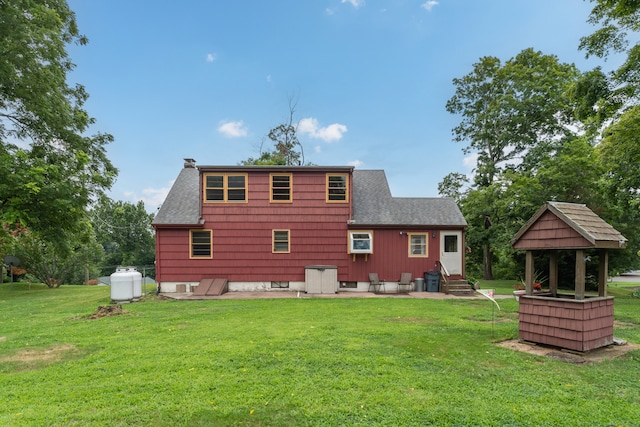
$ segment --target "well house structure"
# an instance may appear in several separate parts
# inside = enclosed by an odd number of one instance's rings
[[[607,296],[608,256],[609,249],[618,249],[626,247],[627,239],[583,204],[546,202],[518,232],[511,241],[514,249],[526,251],[525,284],[527,293],[519,298],[519,337],[523,340],[584,352],[613,344],[614,298]],[[558,251],[575,251],[575,294],[563,294],[558,292]],[[549,253],[549,291],[544,293],[533,293],[534,251],[544,251]],[[595,249],[598,257],[598,295],[586,295],[585,290],[587,256],[585,250]]]

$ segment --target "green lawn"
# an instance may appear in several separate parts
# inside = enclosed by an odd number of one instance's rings
[[[378,298],[325,299],[321,298],[185,301],[151,299],[123,306],[130,314],[88,320],[99,305],[109,304],[109,287],[64,286],[58,290],[34,286],[2,284],[0,290],[0,425],[7,426],[160,426],[357,426],[459,426],[473,425],[494,426],[635,426],[640,418],[640,352],[632,352],[619,359],[586,365],[575,365],[497,347],[493,342],[517,337],[517,304],[514,299],[499,300],[502,311],[494,310],[489,300]],[[616,298],[616,337],[640,344],[640,299],[622,295]]]

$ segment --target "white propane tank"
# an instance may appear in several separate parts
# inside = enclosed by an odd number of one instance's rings
[[[134,293],[133,290],[133,274],[126,268],[117,268],[115,273],[111,274],[110,278],[111,298],[112,301],[118,303],[127,303],[132,301]]]
[[[135,269],[135,267],[130,267],[129,270],[132,275],[133,281],[133,301],[139,301],[142,295],[142,274]]]

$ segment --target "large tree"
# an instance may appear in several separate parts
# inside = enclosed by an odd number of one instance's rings
[[[460,116],[460,124],[453,129],[454,140],[465,144],[463,150],[466,154],[475,153],[478,157],[471,189],[479,191],[478,197],[473,198],[474,202],[465,204],[473,207],[467,214],[471,229],[478,231],[477,244],[482,247],[483,275],[485,279],[493,278],[492,266],[493,254],[493,234],[490,230],[496,220],[495,206],[500,188],[496,181],[507,169],[526,169],[537,163],[543,154],[551,149],[555,141],[571,133],[571,126],[575,121],[569,89],[576,83],[580,74],[574,65],[561,63],[556,56],[543,54],[532,49],[526,49],[503,64],[496,57],[483,57],[466,76],[452,80],[456,89],[453,97],[447,102],[446,107],[449,112]],[[444,179],[450,189],[457,177],[450,175]]]
[[[0,223],[25,226],[49,242],[63,246],[65,233],[81,230],[85,216],[85,209],[93,198],[111,185],[117,172],[106,156],[105,147],[112,139],[112,135],[101,133],[91,136],[86,135],[94,121],[82,107],[88,96],[83,86],[68,84],[68,74],[74,67],[66,49],[70,43],[85,44],[88,40],[79,33],[74,14],[64,0],[1,0],[0,5]]]

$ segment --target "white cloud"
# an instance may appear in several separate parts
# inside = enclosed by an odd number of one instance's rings
[[[322,147],[320,145],[316,145],[314,148],[314,152],[317,153],[321,153],[322,151]]]
[[[329,16],[336,14],[334,10],[330,8],[326,8],[325,11],[325,13]]]
[[[439,4],[439,2],[435,0],[428,0],[420,6],[429,12],[433,9],[433,7]]]
[[[349,166],[353,166],[357,168],[362,166],[364,163],[362,161],[358,160],[352,160],[354,161],[350,161],[346,164]]]
[[[347,3],[351,4],[354,8],[359,8],[359,7],[364,5],[365,4],[365,0],[341,0],[342,4]]]
[[[165,200],[174,182],[172,180],[169,186],[160,188],[146,188],[142,190],[142,196],[134,192],[126,192],[123,194],[133,202],[143,201],[147,212],[155,213]]]
[[[477,166],[478,154],[479,153],[472,153],[467,156],[463,158],[463,164],[466,170],[470,172]]]
[[[343,136],[344,133],[348,131],[347,126],[339,123],[335,123],[325,127],[320,127],[318,120],[314,118],[305,118],[300,120],[297,127],[297,131],[302,134],[306,134],[313,138],[320,139],[326,142],[332,142],[340,140]]]
[[[243,121],[221,121],[217,129],[221,133],[226,136],[231,138],[235,138],[247,136],[248,132],[246,128],[243,127]]]
[[[267,75],[266,79],[267,83],[272,83],[272,77],[269,73],[269,75]]]
[[[217,58],[217,57],[215,53],[208,53],[206,56],[206,62],[214,62]]]

